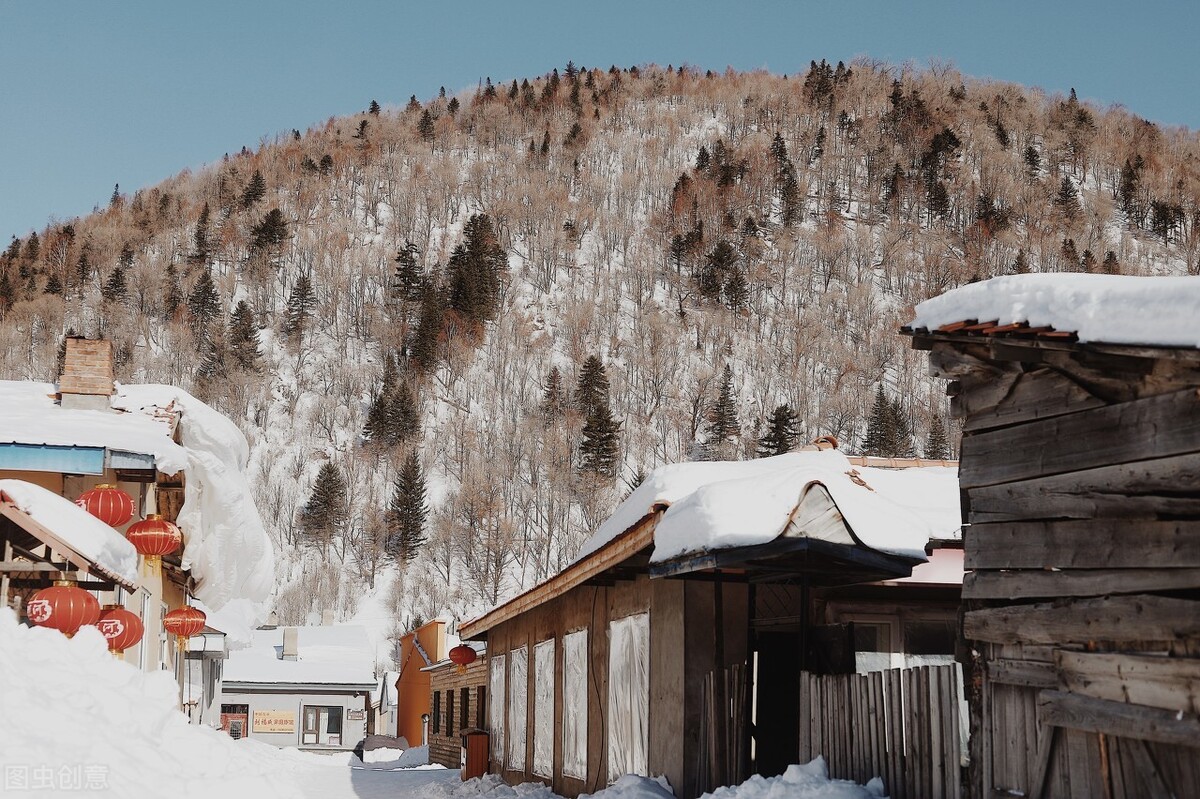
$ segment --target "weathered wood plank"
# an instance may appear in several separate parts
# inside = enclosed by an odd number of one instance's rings
[[[1200,636],[1200,603],[1182,599],[1140,595],[1093,599],[1079,599],[1062,602],[975,610],[964,614],[964,634],[967,639],[1001,643],[1025,641],[1048,644],[1082,644],[1092,641],[1165,641]]]
[[[1161,458],[1200,451],[1200,396],[1194,388],[1179,392],[1062,415],[1000,430],[980,432],[963,437],[961,448],[960,485],[969,488],[1061,474],[1105,465]]]
[[[1039,569],[1162,568],[1167,569],[1200,568],[1200,521],[1117,520],[1099,519],[1091,521],[1040,521],[973,525],[965,530],[965,568],[970,569]]]
[[[1076,695],[1066,691],[1041,691],[1038,703],[1039,717],[1045,725],[1087,732],[1108,734],[1145,741],[1152,741],[1190,747],[1200,747],[1200,719],[1193,714],[1183,714],[1173,711]]]
[[[972,409],[964,426],[964,432],[970,433],[1068,414],[1103,406],[1105,402],[1089,393],[1082,387],[1055,371],[1047,369],[1040,369],[1020,375],[1004,398],[990,409]]]
[[[1042,688],[1054,688],[1059,686],[1058,675],[1053,663],[1023,660],[997,659],[986,664],[988,678],[994,683],[1025,687]]]
[[[1200,659],[1175,658],[1153,655],[1074,652],[1060,649],[1055,656],[1062,688],[1077,694],[1097,698],[1190,713],[1200,713]]]
[[[1115,519],[1200,518],[1200,498],[1192,488],[1200,483],[1200,454],[1193,453],[1154,460],[1108,466],[1035,479],[969,489],[966,493],[970,524],[1007,521],[1110,518]]]
[[[965,575],[962,592],[963,598],[984,599],[1010,599],[1056,597],[1087,597],[1184,589],[1200,587],[1200,569],[1170,569],[1161,567],[1152,569],[1136,569],[1053,571],[1024,570],[1012,571],[973,571]]]

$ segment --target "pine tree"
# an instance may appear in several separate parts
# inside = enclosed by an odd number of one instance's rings
[[[1010,270],[1010,274],[1027,274],[1030,270],[1027,261],[1024,249],[1018,249],[1018,253],[1014,262]]]
[[[89,281],[91,276],[92,270],[87,250],[85,248],[80,254],[76,266],[76,280],[81,292]]]
[[[394,261],[397,264],[392,288],[394,299],[403,302],[419,302],[424,292],[425,280],[420,267],[417,256],[419,251],[413,243],[406,240],[404,247],[400,249]]]
[[[1026,167],[1028,173],[1031,178],[1035,178],[1039,175],[1041,166],[1041,157],[1037,149],[1032,145],[1028,145],[1025,150],[1023,157]]]
[[[1107,274],[1120,274],[1120,264],[1114,251],[1110,250],[1106,254],[1102,266],[1102,271]]]
[[[398,377],[394,356],[385,352],[384,357],[380,388],[373,398],[369,407],[363,432],[364,437],[385,446],[389,434],[388,425],[388,412],[391,396],[395,389]]]
[[[620,424],[613,420],[611,411],[606,401],[590,407],[583,430],[583,436],[580,446],[581,467],[584,471],[609,477],[615,476],[618,463]]]
[[[372,99],[368,109],[368,113],[375,116],[379,115],[381,111],[381,108],[378,102],[374,99]]]
[[[556,365],[548,373],[541,406],[541,412],[544,418],[548,422],[560,417],[566,407],[566,396],[560,371]]]
[[[736,404],[733,393],[733,381],[731,367],[727,364],[724,369],[717,398],[710,410],[708,430],[708,439],[710,446],[717,446],[740,433],[740,424],[737,413]]]
[[[1098,270],[1098,263],[1093,252],[1089,249],[1085,249],[1080,258],[1080,263],[1082,271],[1086,273],[1096,273]]]
[[[800,437],[798,414],[785,402],[775,408],[768,422],[768,429],[760,440],[757,452],[758,457],[769,457],[784,454],[792,450],[798,442]]]
[[[928,437],[924,449],[924,457],[928,459],[943,460],[949,459],[951,455],[949,443],[947,439],[944,423],[941,415],[935,415],[932,419]]]
[[[747,304],[749,295],[747,282],[742,270],[735,266],[726,281],[723,289],[726,303],[730,309],[735,311],[742,310]]]
[[[253,173],[250,180],[244,190],[240,201],[242,209],[246,210],[252,207],[264,197],[266,192],[266,185],[265,180],[260,170],[256,169]]]
[[[309,274],[305,272],[300,274],[289,296],[286,308],[283,332],[289,336],[304,330],[316,306],[316,299]]]
[[[47,279],[44,290],[45,294],[56,295],[62,295],[63,291],[63,286],[57,271],[52,271]]]
[[[448,298],[450,307],[466,320],[481,324],[493,318],[497,310],[503,278],[507,271],[507,259],[499,243],[490,219],[486,214],[471,216],[464,229],[464,242],[455,248],[448,266]]]
[[[119,187],[119,184],[114,184],[114,188],[110,198],[110,208],[116,208],[122,203],[122,199]]]
[[[163,318],[167,320],[173,319],[184,302],[184,297],[182,287],[178,278],[177,271],[173,263],[168,263],[165,272],[165,285],[163,293]]]
[[[200,273],[187,302],[189,312],[193,321],[193,330],[199,343],[203,342],[207,337],[213,322],[221,315],[221,301],[209,269],[203,268]]]
[[[334,537],[343,531],[348,517],[348,490],[340,471],[332,461],[326,461],[319,471],[309,498],[299,515],[298,521],[301,531],[308,542],[325,552]]]
[[[422,111],[417,127],[420,138],[426,142],[431,142],[434,140],[435,132],[434,120],[428,108]]]
[[[234,359],[241,368],[247,371],[257,371],[259,367],[260,349],[259,330],[254,318],[254,314],[246,300],[240,300],[231,315],[229,327],[229,349]]]
[[[721,239],[707,256],[698,278],[698,289],[702,296],[711,299],[716,299],[719,295],[722,287],[730,272],[735,269],[738,256],[736,251],[729,242]]]
[[[627,498],[644,482],[647,475],[642,465],[640,463],[635,472],[625,482],[627,489],[622,501]]]
[[[912,439],[912,431],[907,412],[899,398],[894,398],[889,405],[889,425],[892,432],[892,438],[891,445],[888,451],[884,453],[886,457],[901,458],[909,458],[916,457]]]
[[[1064,174],[1057,193],[1053,202],[1067,220],[1073,220],[1081,213],[1081,209],[1077,190],[1070,178]]]
[[[274,208],[265,215],[262,220],[251,229],[252,239],[252,247],[257,250],[266,251],[276,250],[289,239],[289,226],[280,209]]]
[[[409,356],[420,371],[427,373],[433,371],[438,359],[438,347],[443,329],[445,311],[444,294],[438,286],[431,284],[426,286],[421,301],[417,323],[407,345]]]
[[[426,484],[416,452],[411,452],[405,460],[393,483],[393,492],[387,513],[387,533],[384,545],[385,552],[394,559],[406,562],[415,559],[426,539],[424,531],[428,513],[426,502]]]
[[[206,201],[199,216],[193,236],[193,249],[192,260],[197,263],[206,264],[210,254],[209,230],[210,208]]]
[[[894,448],[895,436],[892,426],[891,407],[885,394],[882,384],[878,384],[875,399],[868,420],[867,430],[863,445],[863,454],[870,456],[885,456],[887,452]]]
[[[114,268],[109,277],[102,287],[101,292],[102,296],[106,301],[113,302],[123,302],[127,297],[127,286],[124,274],[124,268],[119,265]]]
[[[587,358],[581,368],[578,379],[573,399],[573,404],[585,417],[590,415],[593,409],[603,405],[607,405],[609,400],[609,383],[604,366],[599,357],[592,355]]]
[[[224,379],[228,376],[225,342],[219,332],[215,332],[201,341],[201,357],[196,373],[196,381],[204,388],[206,394],[212,383]]]

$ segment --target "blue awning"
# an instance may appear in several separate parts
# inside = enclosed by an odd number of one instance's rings
[[[26,444],[20,443],[0,443],[0,469],[99,475],[105,473],[105,447],[88,447]],[[149,468],[153,468],[153,460],[151,456]]]

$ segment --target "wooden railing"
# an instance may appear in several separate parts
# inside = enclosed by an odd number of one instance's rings
[[[876,776],[882,778],[890,799],[961,799],[960,687],[955,664],[887,670],[865,674],[831,675],[801,674],[801,694],[800,763],[822,755],[828,763],[830,776],[864,783]]]

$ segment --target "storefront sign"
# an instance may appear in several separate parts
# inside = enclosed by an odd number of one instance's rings
[[[346,713],[347,720],[361,721],[366,719],[366,710],[347,710]]]
[[[296,713],[293,711],[265,710],[255,710],[252,714],[252,731],[263,733],[295,733]]]

